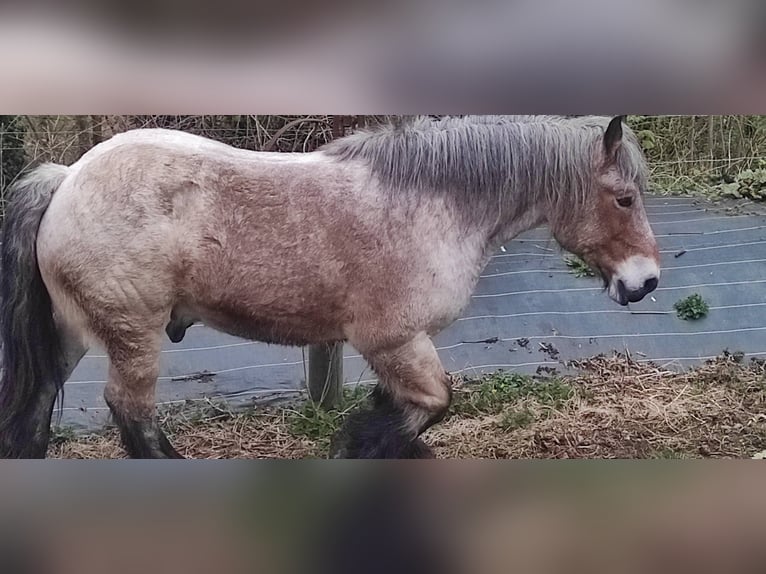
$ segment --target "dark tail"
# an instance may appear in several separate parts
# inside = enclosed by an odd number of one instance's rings
[[[39,270],[36,246],[39,226],[55,191],[62,183],[68,172],[68,167],[54,164],[44,164],[10,187],[2,234],[0,280],[0,341],[2,345],[2,372],[0,376],[0,458],[24,458],[45,456],[53,405],[63,386],[64,371],[61,359],[61,340],[54,322],[51,299]]]

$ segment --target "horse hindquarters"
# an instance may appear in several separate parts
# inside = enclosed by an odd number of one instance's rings
[[[83,239],[74,250],[59,238],[57,230],[52,230],[43,245],[41,264],[46,273],[55,307],[70,324],[79,326],[78,332],[99,343],[105,349],[109,359],[109,373],[104,395],[129,455],[134,458],[175,458],[179,457],[159,427],[155,406],[155,391],[158,375],[162,337],[170,316],[172,284],[161,271],[161,266],[152,267],[150,262],[137,260],[131,255],[125,256],[119,265],[114,264],[114,250],[101,243]],[[154,281],[142,280],[147,269]]]

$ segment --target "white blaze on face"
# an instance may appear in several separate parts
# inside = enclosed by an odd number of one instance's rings
[[[656,261],[652,258],[636,255],[628,258],[619,265],[610,280],[608,292],[610,297],[618,303],[624,304],[620,293],[619,284],[621,281],[627,293],[637,293],[644,289],[647,281],[660,278],[660,269]]]

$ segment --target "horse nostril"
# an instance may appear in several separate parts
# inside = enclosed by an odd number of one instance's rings
[[[630,299],[629,293],[625,285],[624,281],[620,279],[617,282],[617,292],[620,305],[627,305]]]
[[[644,293],[647,294],[653,291],[657,288],[658,284],[658,277],[653,277],[645,281],[643,288]]]

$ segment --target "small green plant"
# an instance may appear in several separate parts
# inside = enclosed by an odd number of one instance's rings
[[[718,187],[718,191],[721,196],[738,199],[750,199],[754,201],[762,201],[766,200],[766,168],[761,167],[754,169],[747,169],[742,171],[735,176],[733,181],[721,183]]]
[[[697,320],[705,317],[708,313],[709,309],[708,305],[699,294],[694,294],[675,303],[674,307],[677,313],[677,316],[683,320]]]
[[[325,410],[316,403],[309,401],[304,404],[302,408],[290,414],[290,429],[294,435],[301,436],[320,442],[324,442],[329,440],[333,433],[337,431],[342,422],[342,413],[337,410]]]
[[[71,427],[55,427],[51,430],[50,441],[50,445],[53,446],[59,445],[74,441],[76,439],[76,435],[74,431]]]
[[[678,450],[668,447],[664,447],[657,450],[648,453],[648,458],[653,459],[664,459],[671,460],[686,459],[689,457],[682,451]]]
[[[575,256],[571,256],[564,259],[566,265],[577,278],[594,277],[595,273],[589,265],[579,257]]]
[[[329,444],[332,437],[341,427],[346,417],[352,410],[366,402],[369,396],[369,388],[360,385],[349,389],[344,389],[343,397],[338,407],[333,409],[325,409],[309,399],[298,410],[290,411],[288,419],[290,429],[293,435],[305,437],[325,446]]]
[[[636,136],[640,143],[643,149],[647,152],[656,148],[657,146],[657,137],[655,133],[650,130],[646,129],[638,132]]]
[[[507,432],[525,428],[531,425],[535,420],[535,415],[527,408],[526,407],[519,409],[511,408],[503,412],[501,419],[498,423],[498,427]]]
[[[499,414],[505,410],[508,406],[524,399],[532,399],[542,405],[554,408],[558,408],[573,395],[572,387],[560,379],[552,379],[536,380],[530,377],[513,373],[498,372],[487,376],[476,382],[466,384],[463,388],[463,392],[457,394],[452,406],[453,413],[470,417],[475,416]]]

